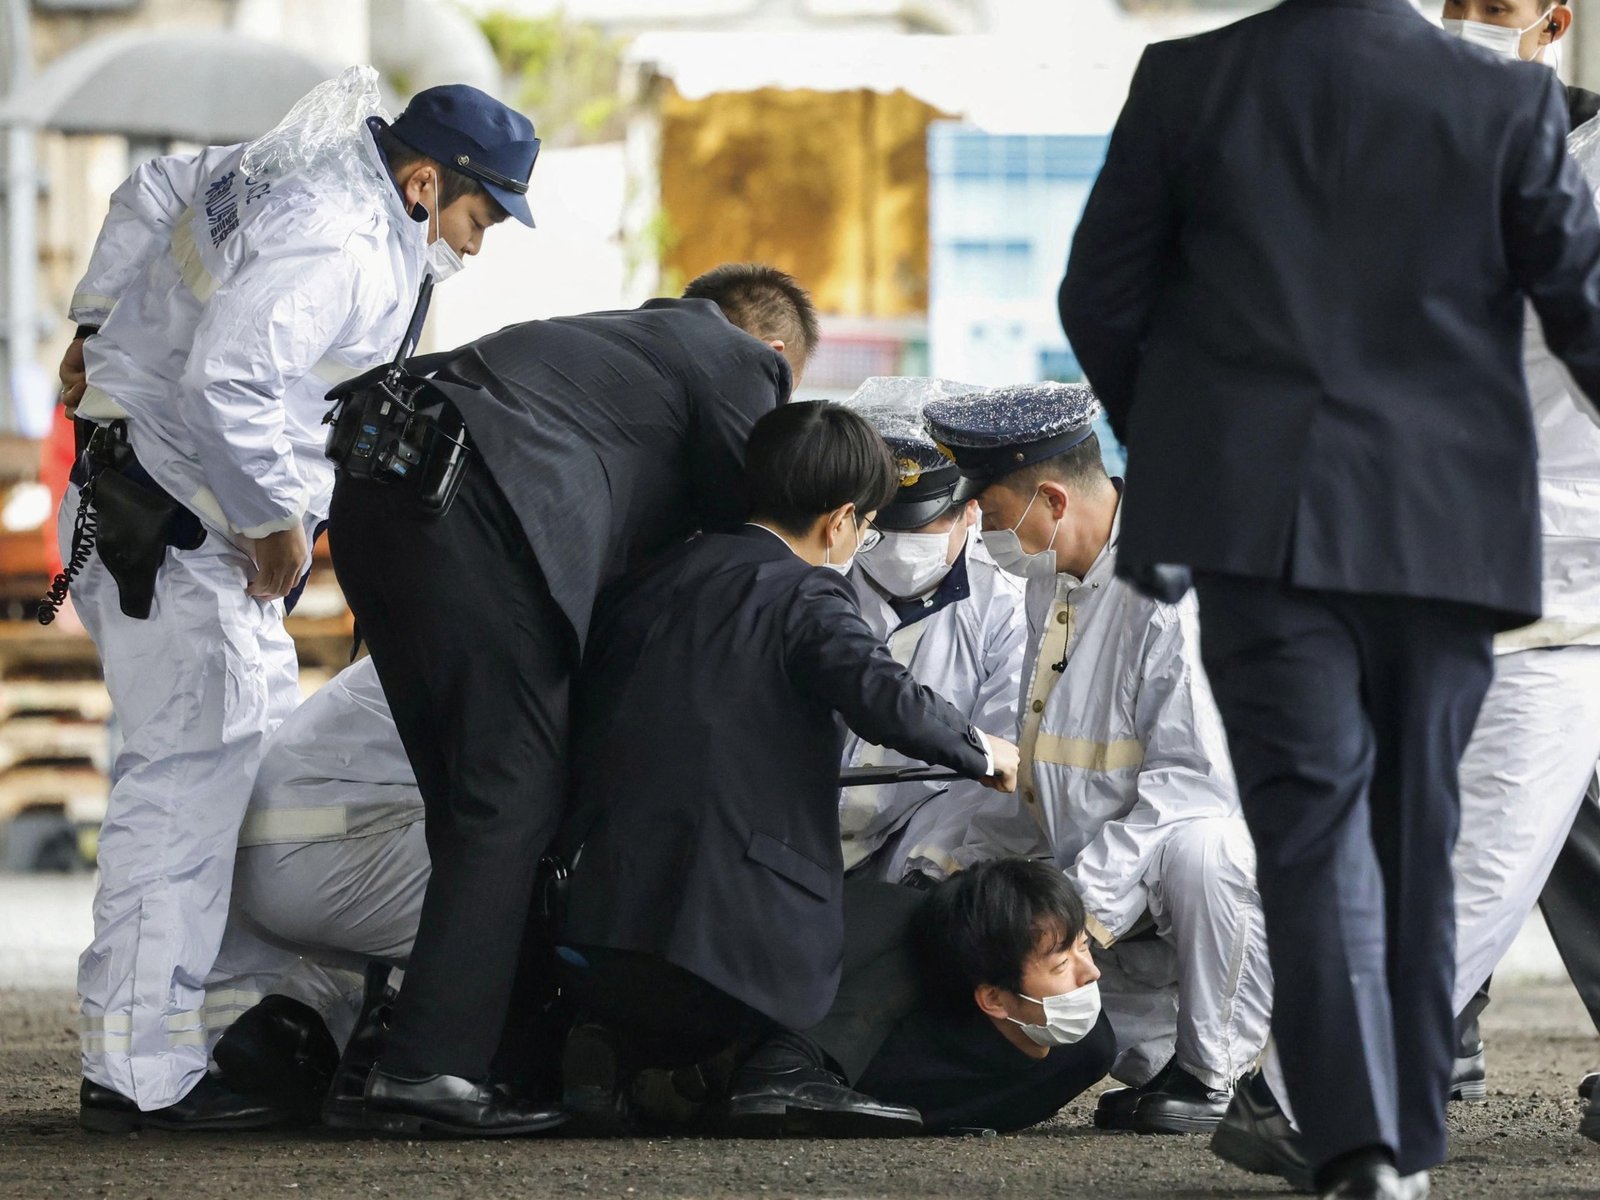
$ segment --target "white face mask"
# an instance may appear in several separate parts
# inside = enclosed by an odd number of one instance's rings
[[[952,568],[946,560],[951,539],[948,533],[923,534],[904,532],[885,532],[879,544],[859,556],[862,569],[890,595],[898,599],[908,599],[924,595],[938,585]]]
[[[441,283],[464,269],[465,262],[443,237],[439,206],[435,203],[432,213],[436,235],[426,248],[427,254],[427,269],[433,276],[436,284]],[[436,199],[438,194],[437,182],[434,186]]]
[[[1051,542],[1041,551],[1030,553],[1023,550],[1016,530],[1027,516],[1039,493],[1037,489],[1018,521],[1010,530],[984,532],[983,543],[998,566],[1009,573],[1024,579],[1053,576],[1057,571],[1057,558],[1052,544],[1061,523],[1060,518],[1052,529]]]
[[[1464,19],[1443,19],[1442,24],[1446,31],[1466,42],[1480,46],[1504,57],[1521,60],[1521,39],[1528,32],[1547,22],[1555,6],[1551,5],[1534,23],[1522,29],[1517,29]]]
[[[823,565],[842,574],[848,573],[851,568],[856,552],[860,545],[861,536],[859,529],[852,516],[849,520],[855,540],[855,549],[840,563],[831,562],[831,546],[825,548]]]
[[[1095,1027],[1101,1012],[1101,1000],[1097,982],[1091,982],[1072,991],[1036,1000],[1018,992],[1019,998],[1040,1004],[1045,1011],[1046,1021],[1044,1025],[1030,1024],[1007,1016],[1008,1021],[1019,1026],[1025,1035],[1037,1045],[1049,1047],[1077,1043]]]

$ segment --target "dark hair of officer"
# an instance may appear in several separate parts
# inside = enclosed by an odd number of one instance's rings
[[[1108,481],[1097,435],[1091,434],[1086,440],[1061,454],[1024,467],[1001,478],[998,482],[1020,494],[1030,494],[1043,482],[1054,482],[1077,492],[1093,492],[1097,486]]]
[[[790,361],[803,366],[820,339],[818,319],[811,297],[790,275],[769,265],[754,263],[727,263],[710,270],[692,280],[683,292],[684,299],[706,299],[715,302],[732,324],[763,340],[783,342]]]
[[[1085,929],[1086,915],[1081,899],[1059,869],[1047,862],[1018,858],[985,861],[952,876],[935,888],[917,914],[913,934],[930,997],[954,1011],[970,1009],[975,988],[988,984],[1018,994],[1028,959],[1040,952],[1042,940],[1050,938],[1046,951],[1059,952],[1075,945]]]
[[[378,145],[392,173],[397,175],[414,164],[424,164],[434,166],[439,171],[439,208],[446,208],[462,197],[490,196],[479,181],[431,158],[407,144],[386,125],[375,133]],[[495,202],[496,209],[501,207]]]
[[[753,519],[795,536],[805,536],[821,517],[853,502],[858,527],[869,514],[891,503],[898,489],[898,473],[890,450],[870,424],[849,408],[826,402],[808,401],[788,403],[764,415],[752,429],[746,453],[745,487]]]

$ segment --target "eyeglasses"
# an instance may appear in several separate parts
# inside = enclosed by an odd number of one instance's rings
[[[866,524],[866,530],[860,533],[857,553],[867,553],[882,541],[883,533],[874,526],[869,520]]]

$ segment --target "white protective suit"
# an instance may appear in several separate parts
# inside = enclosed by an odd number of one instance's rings
[[[965,596],[945,602],[925,616],[905,624],[859,563],[849,573],[863,617],[919,682],[950,700],[977,727],[1014,739],[1017,722],[1017,700],[1028,634],[1021,584],[997,567],[973,532],[964,551]],[[1019,796],[996,793],[975,781],[931,782],[849,788],[842,790],[840,814],[845,866],[889,882],[899,882],[911,870],[941,878],[983,859],[1003,855],[1049,857],[1038,823],[1023,811]],[[852,736],[845,750],[844,766],[907,765],[914,761]],[[931,609],[949,581],[926,600]]]
[[[1100,990],[1119,1042],[1114,1077],[1136,1087],[1147,1082],[1170,1060],[1213,1089],[1228,1089],[1254,1062],[1267,1040],[1272,987],[1262,915],[1254,878],[1254,850],[1240,807],[1222,724],[1200,663],[1197,604],[1192,595],[1176,606],[1148,600],[1114,576],[1120,513],[1107,544],[1083,580],[1064,573],[1028,580],[1029,667],[1024,679],[1019,794],[1043,827],[1056,860],[1083,897],[1102,975]]]
[[[1544,577],[1541,621],[1497,637],[1495,675],[1460,766],[1461,824],[1454,856],[1457,924],[1456,1012],[1460,1012],[1495,968],[1533,908],[1558,855],[1600,759],[1600,429],[1570,376],[1546,345],[1541,326],[1530,305],[1525,331],[1525,367],[1538,443]],[[1600,199],[1600,120],[1593,120],[1569,135],[1569,147]]]
[[[350,666],[301,705],[268,739],[239,838],[228,930],[207,988],[206,1012],[213,1036],[267,993],[287,994],[320,1011],[339,1045],[347,1039],[361,998],[363,969],[374,958],[403,968],[409,957],[430,872],[421,795],[373,665],[366,657]]]
[[[332,481],[319,425],[329,384],[389,359],[403,336],[421,278],[427,228],[409,217],[364,120],[376,110],[376,74],[362,67],[312,92],[244,163],[247,147],[214,148],[145,163],[119,188],[72,307],[73,319],[102,328],[84,347],[89,386],[78,414],[100,421],[124,418],[139,461],[157,482],[205,523],[209,535],[199,550],[167,552],[149,620],[129,619],[97,554],[74,585],[75,605],[99,650],[124,742],[100,842],[94,941],[80,961],[84,1075],[153,1111],[181,1099],[207,1068],[201,989],[215,959],[227,914],[235,844],[265,737],[299,702],[295,650],[283,626],[284,606],[245,595],[252,563],[243,540],[303,524],[309,535],[326,512]],[[79,498],[73,488],[63,504],[60,529],[66,557]]]

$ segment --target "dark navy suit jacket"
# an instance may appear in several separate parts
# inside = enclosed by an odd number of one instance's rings
[[[986,765],[981,740],[963,715],[898,664],[859,613],[851,586],[841,574],[808,565],[765,529],[746,527],[735,534],[699,537],[602,599],[574,704],[573,805],[559,841],[567,858],[579,842],[561,933],[566,942],[658,955],[787,1027],[803,1030],[823,1018],[838,987],[843,946],[843,868],[838,811],[838,776],[848,723],[863,739],[978,777]]]
[[[1289,0],[1274,9],[1202,36],[1150,46],[1139,67],[1077,234],[1059,300],[1064,330],[1130,453],[1119,556],[1125,571],[1160,562],[1332,590],[1461,601],[1495,610],[1499,625],[1523,624],[1540,613],[1540,559],[1535,439],[1520,359],[1525,298],[1532,300],[1552,347],[1590,397],[1600,396],[1600,228],[1591,191],[1565,152],[1568,99],[1550,69],[1503,59],[1441,33],[1401,0]]]

